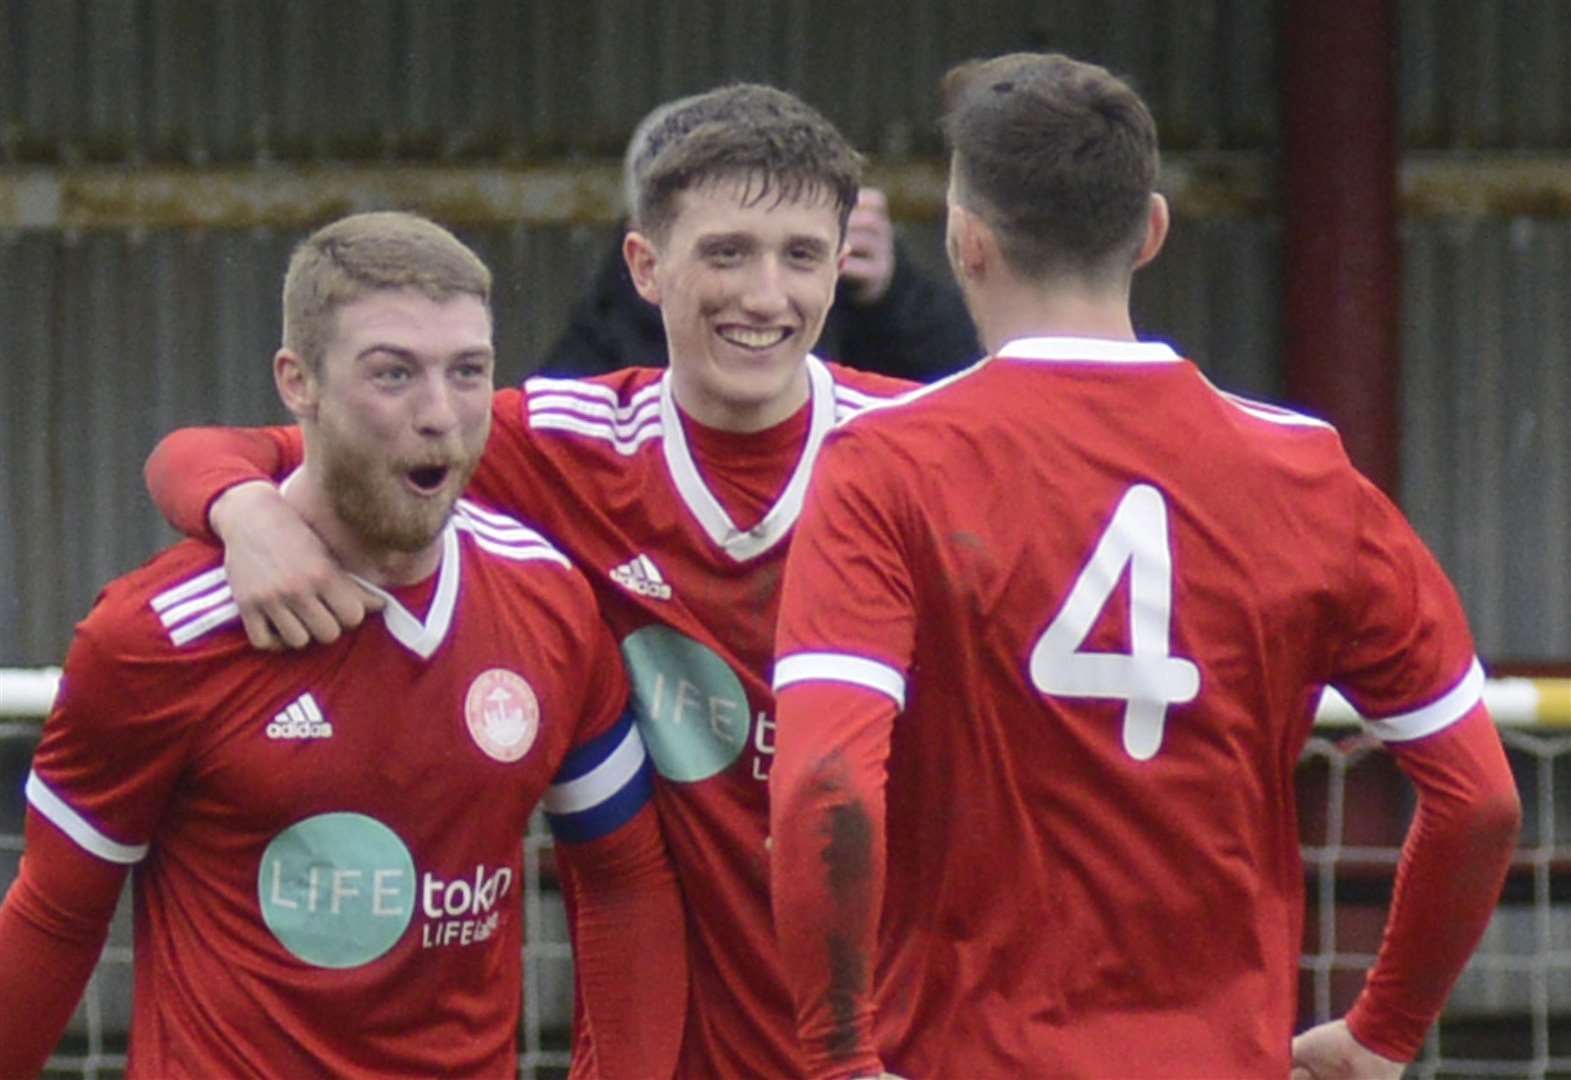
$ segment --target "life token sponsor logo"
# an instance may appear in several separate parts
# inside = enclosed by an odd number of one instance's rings
[[[275,715],[265,730],[267,738],[278,740],[331,738],[333,734],[332,724],[326,720],[312,694],[307,692],[302,694],[286,708]]]
[[[611,579],[635,594],[661,600],[669,600],[673,594],[671,586],[664,581],[663,576],[654,562],[645,554],[641,553],[626,563],[611,569],[610,574]]]
[[[742,682],[728,664],[710,648],[666,626],[647,626],[624,638],[621,648],[631,679],[635,712],[640,732],[658,772],[667,779],[683,782],[701,781],[726,770],[752,745],[752,773],[755,779],[765,780],[773,752],[773,724],[764,712],[754,718]]]
[[[539,707],[536,695],[524,679],[512,671],[496,668],[485,671],[473,681],[466,696],[465,713],[468,728],[477,745],[490,757],[501,762],[514,762],[526,753],[534,743],[539,727]]]
[[[299,959],[319,967],[339,969],[361,966],[382,956],[397,943],[411,921],[416,905],[416,872],[410,852],[396,833],[377,820],[357,813],[328,813],[300,821],[275,837],[264,852],[259,873],[259,897],[264,921],[279,942]]]
[[[427,948],[446,945],[466,945],[487,940],[495,934],[499,924],[499,902],[510,894],[514,883],[513,871],[506,867],[489,868],[476,866],[472,878],[446,881],[428,872],[423,876],[421,890],[421,908],[428,921],[422,928],[422,945]]]
[[[404,935],[417,912],[425,918],[419,931],[421,947],[462,946],[488,941],[498,931],[503,901],[510,897],[516,883],[512,867],[476,865],[472,871],[448,880],[430,871],[418,874],[407,846],[388,826],[357,812],[321,814],[297,823],[275,837],[264,853],[259,871],[258,896],[264,921],[277,940],[296,958],[318,967],[342,969],[365,965],[389,952]]]

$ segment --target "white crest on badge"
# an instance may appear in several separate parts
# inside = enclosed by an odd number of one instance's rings
[[[506,669],[494,668],[481,673],[470,686],[465,701],[465,715],[468,728],[477,745],[489,756],[501,762],[514,762],[526,753],[534,743],[539,727],[539,705],[534,691],[520,675]]]

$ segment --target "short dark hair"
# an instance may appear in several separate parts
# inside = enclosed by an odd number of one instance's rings
[[[860,185],[862,158],[836,128],[818,112],[786,91],[757,84],[732,84],[680,101],[655,120],[643,135],[630,163],[637,201],[630,209],[634,226],[659,241],[665,236],[676,214],[678,196],[684,191],[718,180],[738,179],[745,184],[744,201],[751,203],[773,196],[776,202],[828,194],[837,211],[842,234]]]
[[[482,260],[447,229],[419,215],[397,211],[376,211],[350,215],[322,227],[300,242],[292,254],[283,285],[283,345],[302,359],[311,370],[317,372],[334,333],[339,309],[373,292],[410,288],[440,302],[462,294],[473,295],[490,309],[492,275]]]
[[[1131,86],[1102,67],[1057,54],[1018,53],[956,66],[943,78],[944,133],[950,149],[956,199],[995,229],[1005,259],[1016,272],[1033,280],[1062,275],[1099,279],[1131,270],[1140,247],[1160,163],[1156,127],[1148,108]]]

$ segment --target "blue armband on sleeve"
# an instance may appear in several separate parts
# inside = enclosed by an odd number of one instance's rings
[[[628,822],[653,796],[653,775],[651,762],[629,709],[609,731],[570,751],[543,799],[548,824],[559,841],[580,843],[602,838]]]

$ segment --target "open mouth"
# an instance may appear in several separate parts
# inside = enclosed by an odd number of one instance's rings
[[[442,488],[449,473],[449,468],[445,466],[422,466],[409,470],[406,474],[411,485],[422,494],[434,494]]]

